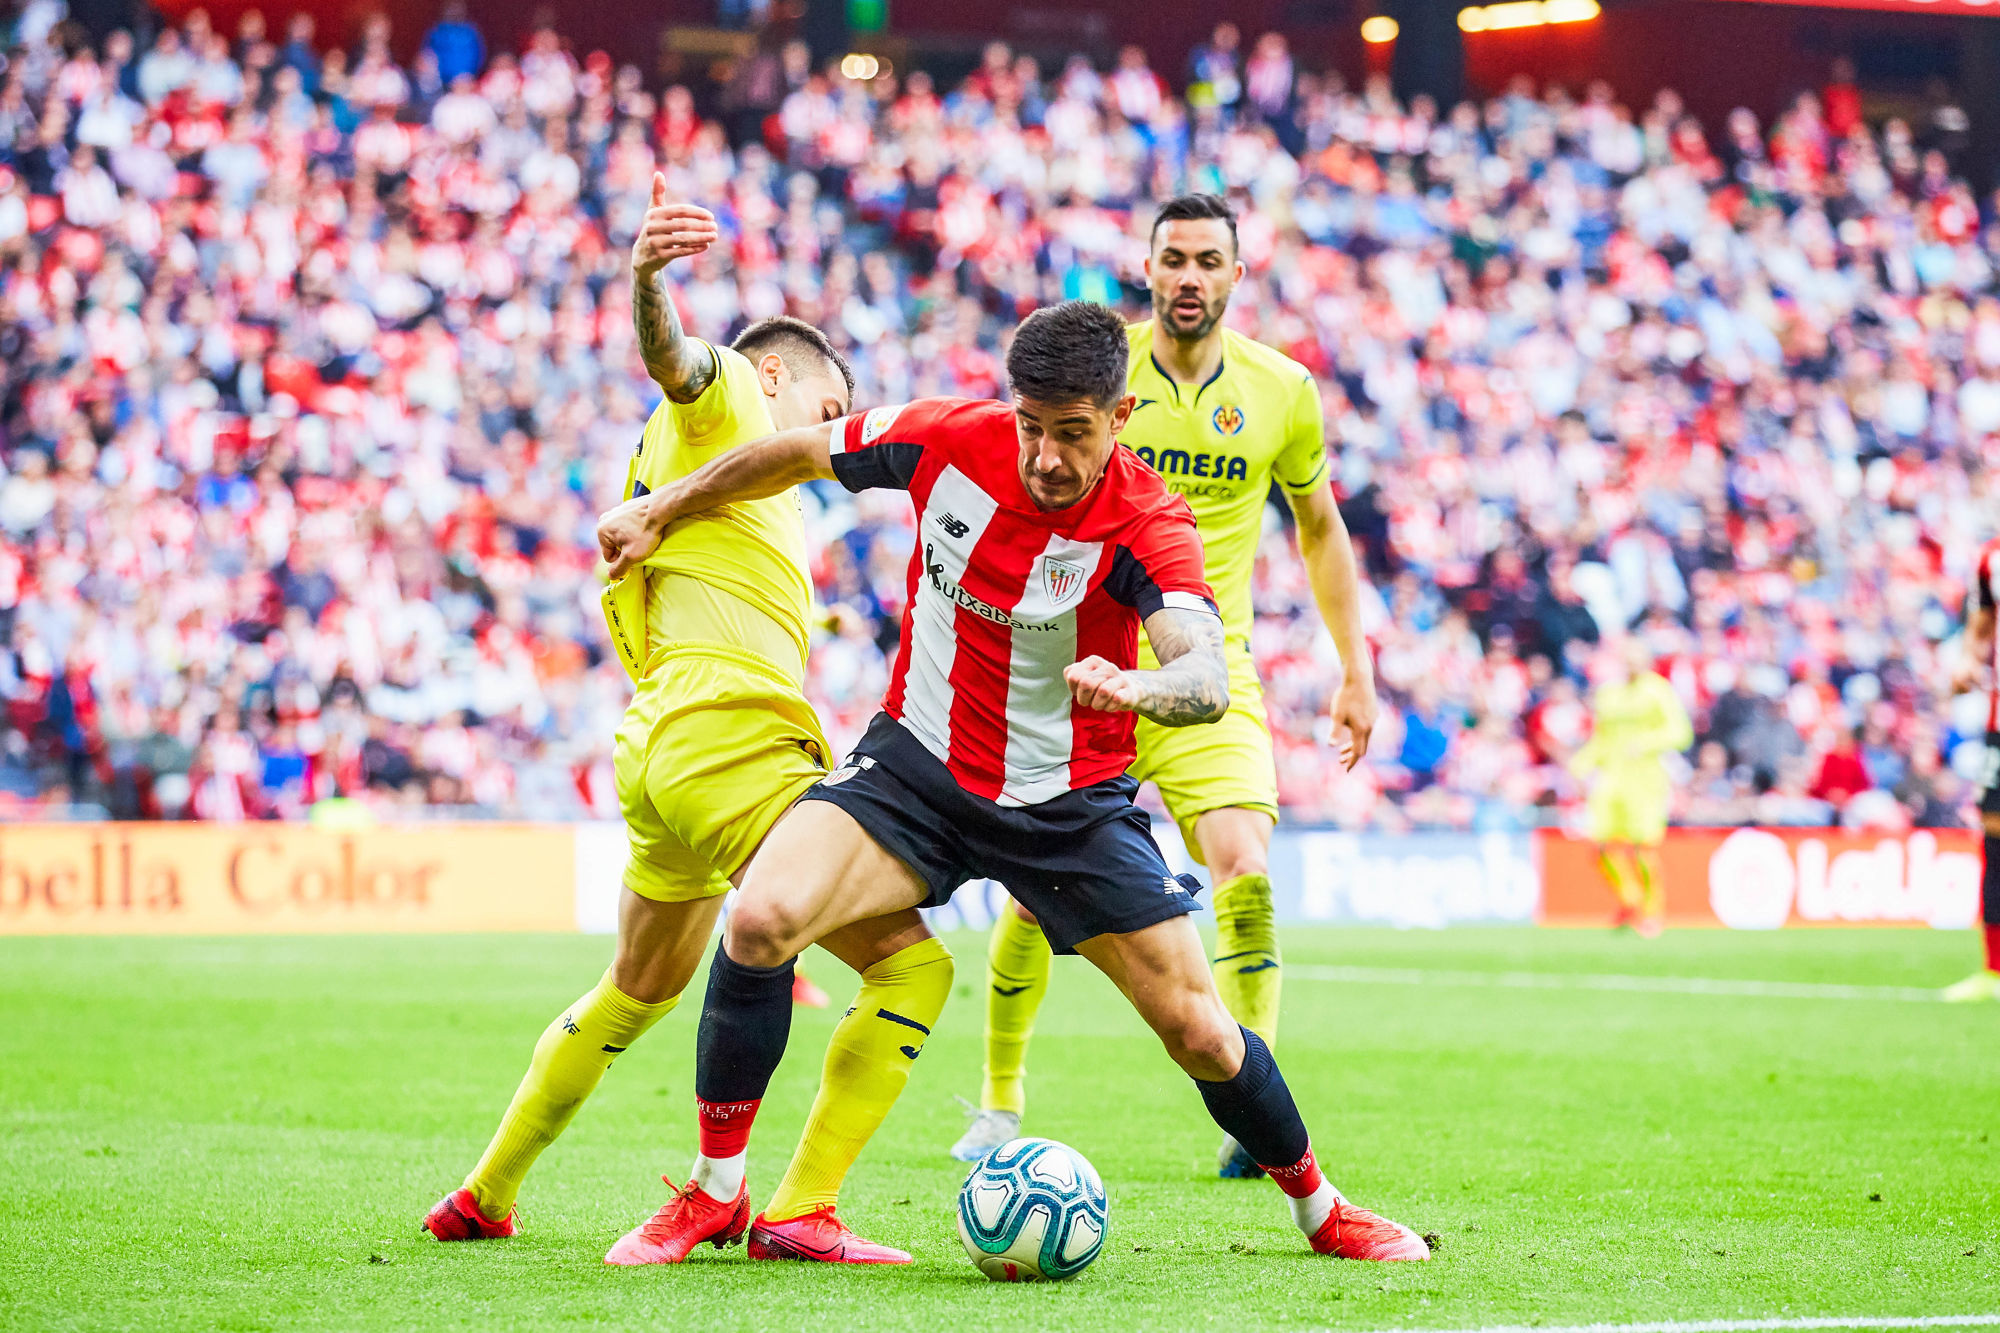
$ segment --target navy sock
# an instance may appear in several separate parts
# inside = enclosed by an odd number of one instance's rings
[[[1293,1098],[1269,1048],[1257,1034],[1244,1027],[1245,1057],[1236,1077],[1218,1082],[1195,1079],[1196,1085],[1214,1121],[1243,1147],[1255,1162],[1266,1167],[1288,1167],[1300,1161],[1310,1149],[1308,1133]]]
[[[696,1097],[712,1105],[760,1101],[787,1047],[792,1011],[791,993],[795,959],[773,968],[747,967],[729,958],[725,946],[719,943],[712,964],[697,1038]]]

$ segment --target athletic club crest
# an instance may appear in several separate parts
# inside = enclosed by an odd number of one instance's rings
[[[1212,415],[1212,423],[1216,431],[1223,436],[1232,436],[1240,432],[1244,424],[1244,414],[1240,408],[1232,404],[1224,404],[1216,408]]]
[[[1044,560],[1044,587],[1050,602],[1055,607],[1063,606],[1081,592],[1085,582],[1085,569],[1080,565],[1050,557]]]

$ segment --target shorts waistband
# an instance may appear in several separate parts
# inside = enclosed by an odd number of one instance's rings
[[[740,645],[708,640],[675,640],[665,642],[656,647],[647,659],[643,675],[650,678],[665,662],[679,658],[703,658],[726,661],[768,677],[794,691],[803,692],[803,681],[771,658]]]

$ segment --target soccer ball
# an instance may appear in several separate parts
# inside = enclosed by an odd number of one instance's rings
[[[1017,1138],[992,1149],[975,1164],[958,1197],[958,1231],[969,1256],[989,1279],[1000,1281],[1060,1280],[1076,1276],[1096,1258],[1104,1241],[1108,1203],[1100,1177],[1086,1159],[1068,1146],[1042,1138]]]

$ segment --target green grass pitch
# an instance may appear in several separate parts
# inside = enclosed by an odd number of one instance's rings
[[[1213,1179],[1214,1132],[1195,1094],[1108,985],[1077,960],[1062,960],[1031,1058],[1029,1130],[1074,1144],[1097,1164],[1110,1191],[1110,1233],[1101,1260],[1076,1282],[1035,1288],[987,1284],[962,1255],[951,1217],[961,1170],[943,1154],[964,1123],[951,1094],[977,1092],[983,938],[957,935],[958,990],[903,1099],[851,1179],[842,1211],[867,1234],[916,1253],[911,1269],[850,1271],[750,1262],[705,1248],[680,1269],[610,1270],[602,1252],[663,1200],[660,1173],[685,1174],[694,1148],[690,1065],[699,991],[628,1055],[527,1182],[521,1238],[444,1247],[418,1234],[419,1217],[475,1160],[547,1020],[599,975],[610,941],[579,937],[0,940],[0,1328],[269,1330],[1302,1328],[1441,1329],[1505,1324],[2000,1312],[2000,1005],[1965,1008],[1876,997],[1780,997],[1368,983],[1330,979],[1336,966],[1739,978],[1882,987],[1938,986],[1971,966],[1975,937],[1919,931],[1677,932],[1654,944],[1587,931],[1465,930],[1435,934],[1292,929],[1280,1057],[1332,1176],[1351,1196],[1439,1238],[1432,1263],[1367,1267],[1311,1257],[1270,1184]],[[801,1125],[833,1014],[802,1012],[750,1152],[753,1199],[768,1194]],[[838,963],[814,953],[809,968],[841,998],[852,990]]]

